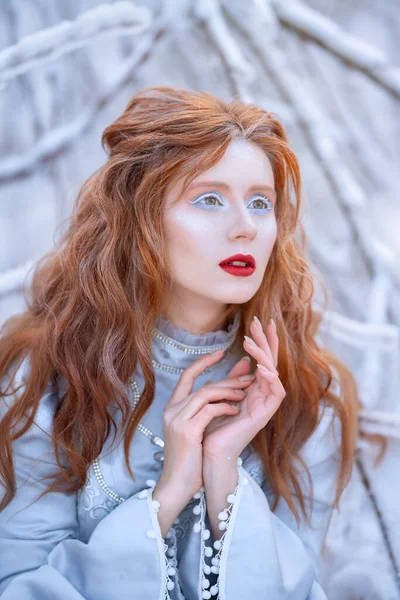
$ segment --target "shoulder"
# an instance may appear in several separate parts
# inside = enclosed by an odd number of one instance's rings
[[[39,401],[39,405],[34,418],[34,422],[29,431],[35,426],[40,428],[45,433],[50,434],[51,432],[54,414],[59,401],[58,390],[53,381],[49,381],[45,390]],[[12,389],[18,388],[14,395],[4,396],[0,400],[0,420],[4,416],[22,394],[26,387],[26,380],[29,373],[30,365],[30,358],[26,357],[17,370],[13,378]],[[14,369],[9,369],[2,381],[1,389],[4,391],[6,386],[10,383]],[[23,422],[27,421],[26,414]]]

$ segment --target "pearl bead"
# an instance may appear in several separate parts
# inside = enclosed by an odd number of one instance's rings
[[[207,573],[207,575],[211,573],[211,569],[209,565],[204,565],[204,566],[203,570],[206,575]]]
[[[227,527],[227,525],[225,521],[221,521],[218,526],[219,529],[221,530],[225,530]]]
[[[211,594],[213,595],[217,595],[219,590],[219,586],[217,585],[215,585],[210,588],[210,589]]]
[[[143,490],[139,492],[138,495],[139,498],[142,499],[146,498],[148,494],[147,490]]]
[[[248,479],[249,478],[245,477],[241,480],[243,481],[241,482],[243,486],[246,486],[248,483]]]
[[[231,504],[234,503],[235,499],[235,495],[233,494],[229,494],[227,497],[227,502]]]
[[[167,550],[167,554],[168,556],[173,557],[175,554],[175,548],[172,547]]]
[[[211,561],[212,564],[216,566],[219,566],[220,562],[220,559],[217,557],[213,557]]]
[[[202,594],[202,598],[208,600],[211,598],[211,593],[207,590],[203,590]]]
[[[155,531],[153,530],[147,530],[146,533],[148,537],[152,539],[156,538],[156,534],[157,535]]]
[[[206,540],[210,538],[210,531],[207,529],[205,529],[202,533],[202,539]]]
[[[147,485],[150,487],[154,485],[156,485],[156,481],[152,479],[148,479],[146,482],[146,486]]]
[[[243,462],[242,458],[240,457],[238,457],[237,462],[237,466],[242,466]]]
[[[175,586],[174,582],[170,581],[168,581],[167,584],[167,589],[169,590],[173,590]]]
[[[219,567],[214,565],[211,568],[212,573],[217,574],[219,573]]]
[[[210,585],[210,583],[208,579],[204,578],[202,580],[202,587],[204,588],[208,588]]]
[[[207,557],[211,557],[213,555],[213,551],[211,547],[205,547],[205,551],[204,549],[205,554]]]
[[[201,526],[199,522],[196,522],[193,527],[193,531],[197,533],[200,532],[201,528]]]
[[[221,520],[227,520],[228,518],[228,514],[225,510],[218,513],[218,519]]]
[[[172,536],[172,530],[169,530],[166,534],[167,535],[164,537],[169,538]]]
[[[216,550],[219,550],[221,548],[222,544],[220,540],[216,540],[218,541],[215,541],[213,545]]]
[[[199,505],[195,505],[197,506],[194,506],[192,510],[194,514],[198,515],[199,514],[201,513],[201,507]]]
[[[201,492],[197,492],[193,495],[193,499],[199,499],[201,496]]]
[[[167,570],[168,575],[173,576],[176,574],[176,569],[174,567],[170,566]]]

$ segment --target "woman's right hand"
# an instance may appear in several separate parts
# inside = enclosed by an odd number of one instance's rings
[[[201,487],[203,483],[202,470],[202,441],[205,428],[216,417],[222,415],[238,415],[239,409],[233,406],[229,402],[238,402],[246,396],[242,388],[248,387],[252,382],[253,376],[247,376],[247,380],[241,380],[237,377],[233,377],[217,382],[208,382],[198,390],[192,393],[192,389],[196,379],[207,367],[218,362],[224,356],[221,352],[206,355],[195,361],[187,368],[183,372],[164,410],[163,418],[164,438],[164,457],[163,470],[157,487],[166,487],[175,489],[188,501]]]

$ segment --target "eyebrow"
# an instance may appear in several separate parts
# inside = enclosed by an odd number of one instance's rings
[[[198,187],[202,187],[206,186],[217,187],[229,190],[231,189],[229,185],[223,182],[215,181],[203,181],[199,182],[190,184],[187,189]],[[262,184],[256,184],[247,189],[252,190],[265,189],[272,193],[276,200],[276,192],[274,188],[268,185]]]

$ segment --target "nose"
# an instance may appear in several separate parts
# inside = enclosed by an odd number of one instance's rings
[[[240,206],[236,206],[232,209],[234,213],[233,220],[233,224],[230,230],[229,239],[233,240],[239,238],[253,239],[257,233],[257,226],[251,214],[246,206],[243,204]]]

